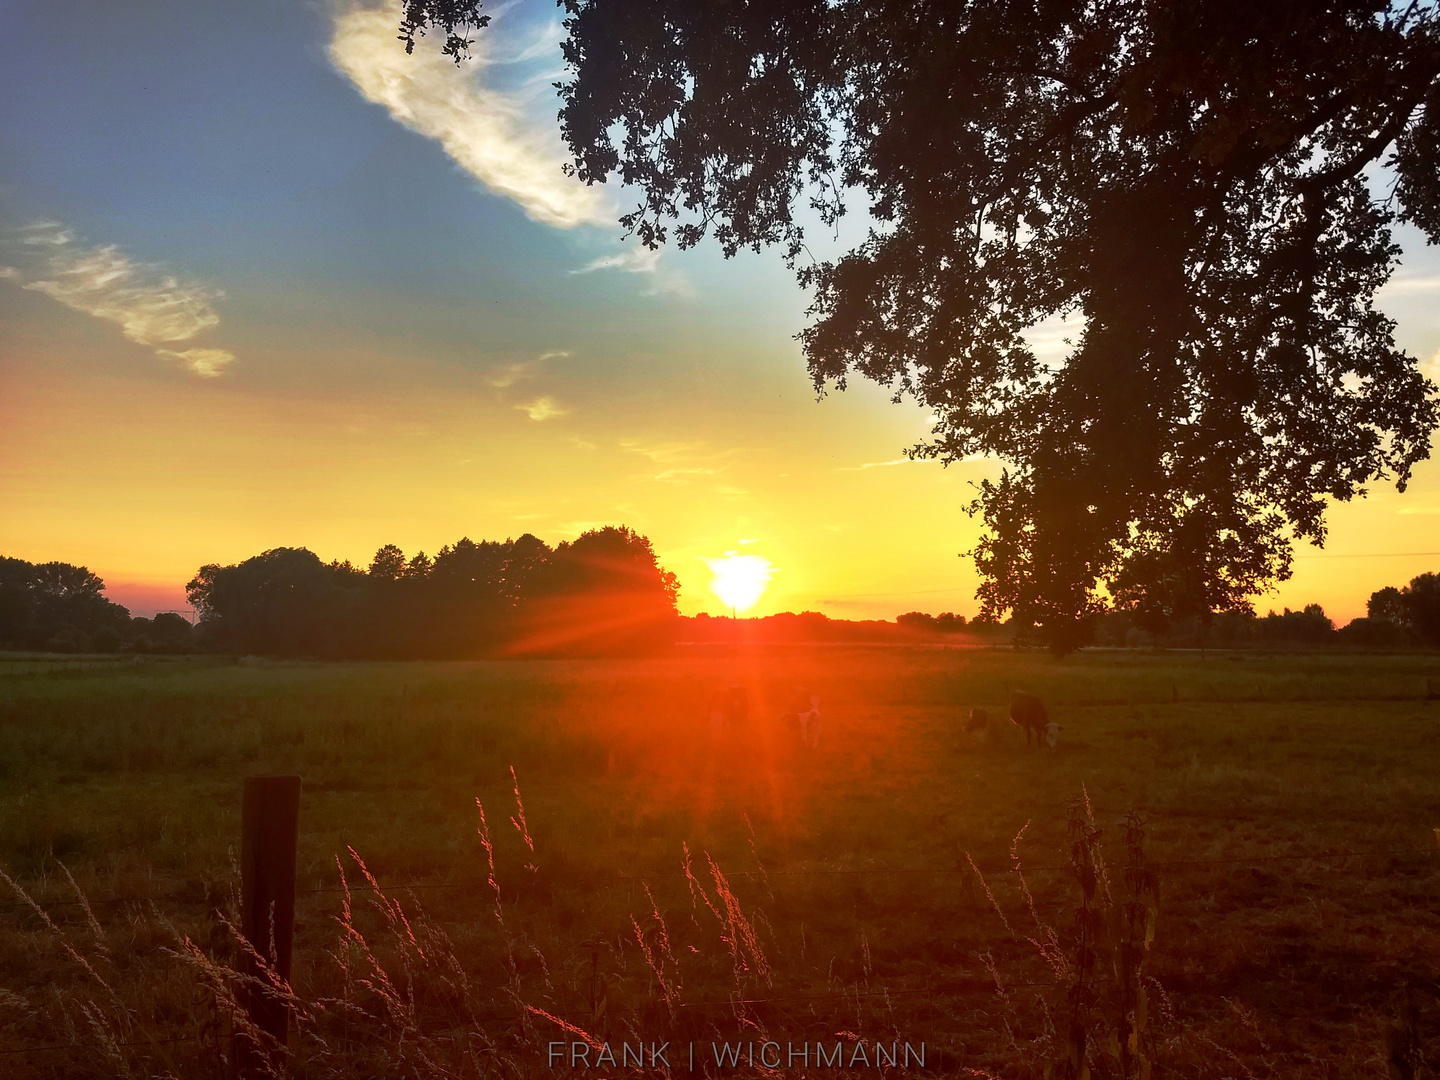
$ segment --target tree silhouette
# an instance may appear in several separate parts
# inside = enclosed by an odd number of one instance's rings
[[[375,578],[387,581],[396,581],[405,575],[406,563],[403,552],[399,547],[393,544],[387,544],[378,549],[372,559],[368,573]]]
[[[672,643],[677,629],[677,576],[659,566],[649,539],[625,527],[606,527],[586,532],[553,550],[531,533],[504,542],[463,539],[441,548],[433,560],[420,553],[408,560],[398,545],[382,545],[364,572],[346,562],[326,563],[306,548],[275,548],[233,565],[204,565],[186,587],[189,600],[201,615],[197,636],[205,648],[263,655],[339,658],[449,659],[504,655],[583,655],[644,653]],[[12,594],[29,597],[37,567],[0,559],[0,642],[5,641],[7,602]],[[178,627],[162,627],[159,616],[142,628],[153,639]],[[11,576],[19,583],[14,591],[7,587]]]
[[[1111,581],[1163,611],[1174,600],[1216,611],[1290,573],[1293,539],[1324,542],[1326,499],[1349,500],[1378,478],[1404,485],[1437,423],[1434,389],[1393,341],[1393,323],[1372,305],[1398,254],[1389,228],[1398,217],[1440,238],[1440,42],[1435,5],[1384,0],[1147,0],[933,3],[922,0],[731,0],[561,0],[567,13],[561,123],[582,181],[622,180],[641,196],[622,223],[646,245],[694,245],[711,232],[727,254],[779,244],[814,298],[803,344],[818,392],[863,374],[935,410],[934,437],[911,452],[949,462],[980,453],[1007,463],[999,479],[983,483],[971,508],[989,528],[976,551],[985,616],[1011,611],[1062,652],[1084,642]],[[799,206],[828,228],[862,197],[873,221],[865,240],[832,262],[809,261]],[[478,25],[479,4],[410,2],[407,27]],[[1028,345],[1027,332],[1064,316],[1073,328],[1068,356],[1047,363]],[[1203,583],[1175,590],[1175,566],[1200,573]]]
[[[1386,587],[1372,594],[1367,605],[1367,614],[1371,619],[1387,621],[1409,631],[1427,645],[1440,646],[1440,574],[1425,573],[1414,577],[1404,588]]]
[[[86,567],[59,562],[32,564],[24,560],[0,556],[0,645],[82,652],[93,647],[107,652],[119,646],[131,627],[128,610],[104,597],[104,581]]]

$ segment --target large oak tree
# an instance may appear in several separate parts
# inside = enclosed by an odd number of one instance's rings
[[[810,372],[820,392],[859,373],[935,410],[934,438],[913,451],[948,462],[979,453],[1006,463],[999,479],[981,485],[973,508],[989,526],[975,553],[985,614],[1012,613],[1060,651],[1082,644],[1107,592],[1119,603],[1205,620],[1289,574],[1294,539],[1323,542],[1326,499],[1350,500],[1379,478],[1404,486],[1437,424],[1435,389],[1393,341],[1393,323],[1373,305],[1398,256],[1390,229],[1398,217],[1440,240],[1440,27],[1435,3],[1359,0],[561,0],[567,16],[561,123],[581,181],[621,180],[640,196],[622,223],[645,244],[692,246],[710,233],[727,252],[779,244],[814,298],[803,340]],[[863,243],[830,262],[809,259],[801,217],[831,226],[860,192],[873,223]],[[406,0],[406,33],[443,28],[448,52],[463,58],[467,27],[481,25],[480,5],[462,0]],[[1075,329],[1063,362],[1043,364],[1027,342],[1027,331],[1064,315]]]

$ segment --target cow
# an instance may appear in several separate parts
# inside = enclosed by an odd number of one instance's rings
[[[798,726],[802,745],[812,749],[818,748],[822,725],[819,696],[806,689],[797,689],[794,694],[782,718],[787,724],[793,720]]]
[[[809,697],[808,710],[796,714],[800,725],[802,744],[811,749],[817,749],[819,744],[822,722],[819,705],[820,701],[819,697],[813,695]]]
[[[742,728],[748,723],[750,708],[749,692],[744,685],[736,684],[713,694],[708,705],[708,719],[711,738],[717,741],[729,734]]]
[[[1009,711],[1011,720],[1025,731],[1027,748],[1030,744],[1030,739],[1033,731],[1037,747],[1050,722],[1045,705],[1038,697],[1023,690],[1016,690],[1011,693]]]
[[[979,707],[969,709],[968,720],[964,729],[966,733],[984,732],[988,725],[988,713],[986,709]]]
[[[1046,724],[1044,728],[1045,738],[1046,745],[1052,749],[1057,745],[1059,732],[1063,730],[1063,726],[1051,721]]]

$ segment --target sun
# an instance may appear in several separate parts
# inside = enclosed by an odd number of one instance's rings
[[[736,612],[748,610],[756,604],[764,593],[776,568],[764,557],[753,555],[741,555],[728,551],[722,559],[704,559],[713,575],[709,588],[724,604]]]

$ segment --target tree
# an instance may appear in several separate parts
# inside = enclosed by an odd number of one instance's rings
[[[1062,652],[1083,642],[1113,580],[1154,607],[1221,609],[1289,574],[1294,539],[1323,543],[1325,501],[1356,498],[1377,478],[1405,484],[1437,424],[1435,389],[1393,341],[1393,325],[1372,303],[1395,263],[1390,227],[1398,216],[1440,241],[1440,20],[1434,4],[1388,0],[1045,0],[1020,4],[1006,0],[731,0],[561,0],[567,13],[561,123],[581,181],[621,180],[641,195],[622,223],[646,245],[693,245],[712,232],[726,254],[779,244],[814,298],[803,348],[818,393],[862,374],[930,407],[937,417],[932,438],[910,452],[950,462],[981,453],[1006,463],[999,479],[982,483],[971,507],[989,529],[975,551],[985,616],[1012,612]],[[862,243],[832,261],[810,262],[799,205],[829,227],[860,197],[873,222]],[[405,29],[443,28],[458,63],[454,26],[479,26],[479,3],[407,0]],[[1025,334],[1061,316],[1073,320],[1073,347],[1059,363],[1041,362]],[[1389,193],[1373,195],[1366,171],[1387,163]],[[1176,591],[1173,567],[1192,567],[1203,580]]]
[[[371,562],[368,572],[374,578],[386,581],[396,581],[406,574],[406,562],[403,551],[395,544],[386,544],[377,550]]]
[[[0,643],[65,651],[83,651],[99,644],[109,649],[118,646],[130,622],[128,610],[104,597],[104,581],[85,567],[59,562],[33,564],[19,559],[0,557]]]
[[[1425,573],[1415,577],[1402,589],[1387,587],[1372,594],[1367,605],[1367,614],[1371,620],[1387,621],[1413,633],[1423,642],[1432,646],[1440,646],[1440,574]]]
[[[201,627],[212,643],[237,652],[273,655],[329,656],[343,654],[347,619],[337,591],[355,579],[362,583],[366,576],[341,563],[325,564],[307,548],[275,548],[231,566],[205,565],[187,585],[187,601],[200,613]]]
[[[608,526],[584,532],[573,541],[560,543],[543,566],[533,566],[523,594],[525,631],[515,650],[528,653],[617,654],[643,652],[674,640],[677,623],[678,576],[660,566],[649,539],[625,527]]]

